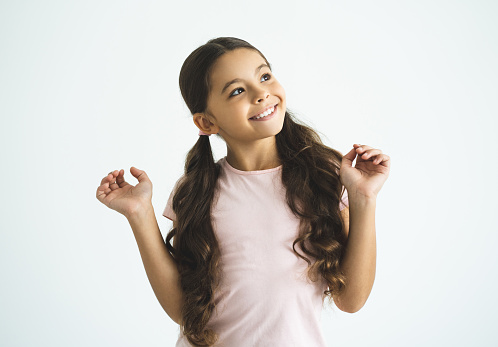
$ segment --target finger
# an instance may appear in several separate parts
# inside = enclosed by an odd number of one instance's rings
[[[131,174],[138,179],[139,183],[145,181],[150,181],[150,180],[145,172],[145,171],[137,169],[138,168],[132,167],[130,169]]]
[[[117,170],[115,170],[111,172],[106,176],[102,179],[101,184],[102,184],[108,181],[112,181],[114,178],[114,172]]]
[[[129,184],[125,181],[124,176],[124,169],[121,169],[118,173],[117,177],[116,178],[116,183],[121,187],[123,187]]]
[[[113,190],[110,189],[110,185],[111,183],[109,182],[105,182],[100,186],[99,186],[98,190],[99,190],[105,193],[106,194],[107,194]]]
[[[112,191],[116,190],[117,189],[121,187],[116,183],[115,179],[114,181],[109,183],[109,187],[111,190]]]
[[[115,170],[111,172],[110,172],[108,176],[109,177],[110,175],[109,183],[109,187],[111,191],[112,191],[119,188],[120,187],[117,183],[117,177],[114,175],[119,175],[119,172],[121,171]]]
[[[120,187],[116,184],[114,175],[117,170],[111,172],[105,177],[103,178],[101,182],[101,186],[105,193],[107,194],[113,190],[114,190]],[[108,189],[108,191],[105,190]]]
[[[105,197],[105,193],[104,192],[100,190],[100,186],[97,190],[96,195],[96,197],[101,203]]]
[[[381,163],[386,162],[391,159],[390,158],[390,157],[384,154],[379,155],[374,161],[375,166],[376,165]]]
[[[107,182],[111,174],[108,174],[108,175],[104,177],[101,181],[101,185]]]
[[[105,198],[110,192],[111,191],[108,186],[108,183],[104,183],[104,184],[98,187],[97,189],[96,196],[99,201],[103,202],[103,201]]]
[[[367,145],[361,145],[356,147],[356,152],[358,153],[362,153],[366,152],[366,150],[371,149],[372,149],[372,147]]]
[[[382,156],[382,160],[378,162],[380,163],[378,164],[382,164],[384,166],[388,167],[389,165],[390,157],[387,155],[383,154]]]
[[[115,183],[111,184],[110,183],[109,188],[112,192],[113,191],[119,188],[119,186]]]
[[[364,152],[366,153],[361,154],[361,158],[366,159],[370,158],[374,158],[376,155],[381,154],[382,154],[382,151],[379,149],[370,149],[366,151]]]
[[[356,152],[355,147],[348,152],[348,153],[343,156],[341,165],[346,165],[350,167],[352,167],[352,163],[356,156]]]

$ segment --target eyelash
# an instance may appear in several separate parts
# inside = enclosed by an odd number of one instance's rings
[[[240,89],[244,89],[241,87],[234,89],[229,96],[229,98],[233,97],[234,96],[240,95],[240,93],[236,95],[233,95],[234,92]],[[261,76],[263,77],[267,75],[270,77],[267,80],[267,81],[271,79],[272,77],[270,73],[266,73]]]

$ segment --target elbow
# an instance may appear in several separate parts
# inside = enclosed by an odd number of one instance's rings
[[[352,305],[338,306],[339,309],[344,312],[349,313],[353,313],[357,312],[365,305],[361,304],[363,305],[356,304],[358,305]]]
[[[181,325],[181,321],[180,317],[171,317],[172,320],[179,325]]]
[[[342,311],[348,313],[354,313],[359,311],[364,305],[366,301],[366,300],[336,300],[334,301],[337,307]]]
[[[181,312],[179,308],[173,309],[167,309],[163,304],[162,307],[164,311],[170,318],[172,320],[176,323],[180,325],[181,325]]]
[[[348,290],[350,291],[344,291],[340,294],[333,297],[334,302],[339,309],[344,312],[349,313],[354,313],[359,311],[365,304],[370,295],[371,287],[369,290],[357,291]]]
[[[165,311],[172,320],[176,323],[180,325],[181,325],[181,315],[179,313],[171,314],[167,311],[165,309]]]

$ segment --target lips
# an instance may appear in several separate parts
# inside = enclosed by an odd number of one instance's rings
[[[258,116],[272,108],[272,107],[274,108],[279,104],[273,104],[275,105],[271,105],[267,107],[258,113],[256,114],[249,118],[254,120],[253,118]]]
[[[271,120],[275,115],[277,111],[278,107],[278,105],[276,106],[274,106],[274,111],[266,116],[261,117],[256,119],[257,118],[250,118],[249,120],[256,122],[265,121]]]

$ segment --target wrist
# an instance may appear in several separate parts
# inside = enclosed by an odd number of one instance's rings
[[[369,204],[374,204],[376,203],[377,195],[375,194],[367,194],[353,191],[351,192],[348,191],[348,199],[350,203],[354,202],[355,203],[364,205]]]
[[[148,202],[137,206],[132,210],[128,212],[125,216],[130,222],[133,221],[139,221],[145,219],[151,215],[155,215],[154,212],[153,206],[151,202]]]

